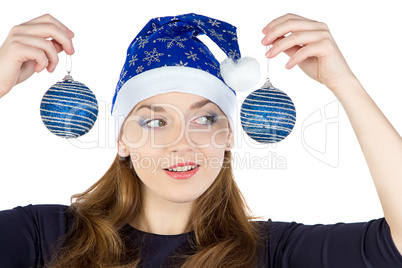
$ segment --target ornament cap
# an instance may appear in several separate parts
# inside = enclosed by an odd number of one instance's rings
[[[261,89],[271,89],[275,88],[272,84],[269,78],[267,76],[267,78],[264,84]]]
[[[74,81],[71,75],[69,74],[67,74],[63,79],[63,81],[69,82],[73,82]]]

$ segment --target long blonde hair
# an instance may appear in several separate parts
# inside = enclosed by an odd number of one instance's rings
[[[134,248],[125,241],[123,233],[124,227],[132,220],[134,215],[141,213],[142,206],[141,201],[140,180],[131,165],[131,157],[121,158],[118,154],[111,166],[101,179],[83,193],[72,196],[74,201],[70,207],[74,220],[71,228],[64,239],[64,243],[60,250],[54,254],[50,267],[137,267],[141,257],[140,248]],[[259,247],[261,243],[257,226],[252,220],[257,219],[251,213],[233,177],[231,161],[231,151],[225,152],[222,169],[212,185],[196,200],[190,217],[188,229],[194,231],[194,239],[191,243],[193,254],[176,256],[182,268],[213,267],[256,267]]]

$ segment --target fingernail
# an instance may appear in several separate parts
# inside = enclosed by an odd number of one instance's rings
[[[73,37],[75,36],[74,32],[68,29],[69,33],[70,36]]]

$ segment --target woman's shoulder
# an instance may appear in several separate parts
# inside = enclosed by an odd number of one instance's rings
[[[269,219],[265,221],[255,221],[259,228],[261,235],[269,235],[271,242],[276,241],[286,236],[287,237],[298,238],[302,236],[310,236],[321,237],[323,238],[329,234],[334,234],[336,233],[339,238],[339,235],[346,237],[360,233],[360,235],[366,234],[368,229],[374,232],[381,231],[385,233],[389,233],[389,227],[384,217],[378,219],[374,219],[366,222],[358,222],[348,223],[340,222],[332,224],[304,224],[293,221],[289,222],[279,221],[273,221]]]
[[[43,265],[49,259],[54,248],[58,246],[59,239],[63,237],[71,227],[72,217],[68,206],[62,205],[30,205],[17,207],[9,210],[0,211],[0,263],[6,267],[30,267],[34,265],[39,266]]]
[[[0,214],[0,219],[4,218],[8,218],[8,220],[20,220],[35,223],[36,227],[42,224],[59,224],[63,222],[66,223],[70,220],[71,216],[69,210],[70,206],[54,204],[32,205],[32,204],[25,206],[19,206],[9,210],[1,211]]]
[[[28,204],[30,205],[23,206],[19,206],[12,209],[30,214],[31,213],[48,213],[63,212],[67,210],[70,206],[59,204],[38,204],[34,205],[32,204]]]
[[[391,237],[390,230],[385,218],[380,218],[364,222],[345,223],[341,222],[333,224],[318,224],[310,225],[294,222],[288,222],[274,221],[270,220],[257,222],[260,228],[260,235],[263,241],[265,248],[265,256],[268,256],[267,261],[279,260],[291,263],[298,263],[300,266],[295,267],[320,267],[320,256],[325,256],[325,261],[329,263],[339,263],[338,267],[365,267],[363,263],[371,263],[375,267],[402,267],[402,257],[399,253],[394,244]]]
[[[64,205],[48,204],[46,205],[33,205],[21,206],[8,210],[0,211],[0,230],[12,230],[17,228],[20,229],[29,230],[33,239],[41,239],[52,240],[65,234],[71,226],[73,218],[69,208],[71,207]]]

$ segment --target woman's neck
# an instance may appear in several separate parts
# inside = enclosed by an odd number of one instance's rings
[[[177,203],[152,197],[145,195],[142,199],[142,210],[129,224],[138,230],[150,233],[165,235],[172,235],[185,233],[190,231],[188,225],[194,201],[186,203]]]

